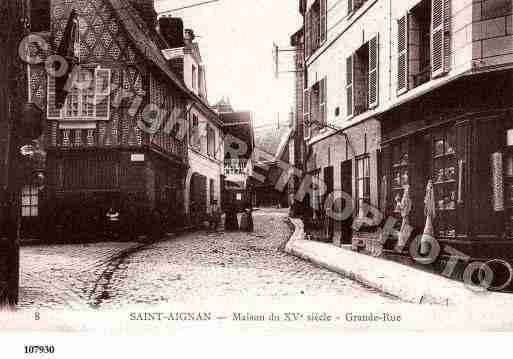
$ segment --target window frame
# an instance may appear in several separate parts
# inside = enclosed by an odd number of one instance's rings
[[[435,206],[436,210],[439,214],[436,219],[435,226],[436,234],[441,237],[446,238],[456,238],[457,219],[456,214],[458,207],[458,169],[456,135],[456,129],[452,126],[439,128],[435,131],[431,139],[432,147],[431,155],[432,165],[432,180],[435,199]],[[441,152],[438,145],[441,142]]]
[[[360,156],[355,159],[355,177],[356,203],[356,212],[358,218],[363,204],[370,205],[371,195],[371,190],[370,185],[371,179],[370,154],[365,154]],[[360,182],[364,183],[363,184],[363,188],[364,196],[360,192]],[[360,164],[362,164],[363,171],[362,176],[360,173]],[[367,170],[367,174],[366,175],[365,166]]]
[[[109,68],[103,68],[99,66],[82,65],[69,75],[80,78],[82,71],[87,71],[93,74],[92,82],[88,88],[90,100],[89,104],[92,108],[92,113],[84,113],[84,89],[76,88],[76,80],[73,80],[74,85],[70,90],[61,109],[56,108],[56,78],[49,74],[47,76],[47,119],[52,120],[78,122],[106,121],[110,120],[111,93],[112,83],[112,70]],[[77,97],[77,103],[76,114],[70,113],[70,101],[73,95]],[[100,116],[98,109],[100,104],[106,101],[104,114]],[[106,82],[103,88],[100,87],[100,73],[103,73]]]
[[[35,185],[26,185],[22,188],[20,197],[21,203],[21,216],[24,218],[34,218],[39,216],[39,188]],[[25,204],[25,199],[28,199],[28,204]],[[25,212],[28,208],[28,215],[25,214]]]
[[[307,59],[311,56],[327,42],[328,34],[328,17],[327,0],[315,0],[305,15],[305,39],[306,47],[305,45],[306,59]],[[314,18],[314,13],[319,16]]]
[[[216,158],[216,137],[215,130],[211,125],[207,124],[207,155],[213,158]]]

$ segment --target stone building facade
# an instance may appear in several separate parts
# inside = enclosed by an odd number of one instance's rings
[[[396,217],[398,230],[404,220],[401,204],[407,187],[412,205],[407,217],[413,229],[407,236],[410,241],[426,227],[425,200],[428,183],[433,189],[435,216],[433,234],[444,246],[451,246],[473,258],[512,258],[511,235],[511,185],[509,178],[512,173],[511,146],[513,142],[511,123],[511,67],[513,63],[512,2],[504,0],[411,0],[398,2],[389,0],[303,0],[298,3],[304,19],[306,70],[305,76],[304,129],[309,173],[324,183],[328,192],[339,189],[352,194],[355,219],[360,216],[360,203],[367,203],[381,210],[385,218]],[[336,234],[339,224],[325,220],[326,233],[335,243],[348,242],[341,227],[341,235]],[[323,191],[308,193],[310,206],[322,214],[324,202]],[[395,232],[384,248],[393,248],[398,239]],[[353,233],[350,237],[353,242],[358,241],[361,233]]]

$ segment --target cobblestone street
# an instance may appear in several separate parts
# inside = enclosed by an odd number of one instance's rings
[[[200,300],[225,297],[258,298],[282,298],[339,296],[346,301],[370,299],[379,303],[387,303],[393,300],[329,271],[320,268],[282,252],[281,248],[292,232],[286,221],[286,210],[265,210],[255,212],[255,233],[203,232],[186,234],[177,238],[145,246],[134,243],[117,243],[40,247],[26,247],[22,249],[21,308],[75,308],[92,307],[104,309],[119,309],[126,305],[141,304],[164,304],[170,302],[184,302],[191,299]]]

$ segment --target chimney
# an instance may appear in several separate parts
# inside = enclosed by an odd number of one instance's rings
[[[191,45],[195,38],[195,35],[193,30],[191,29],[185,29],[184,34],[184,40],[186,45]]]
[[[169,17],[160,17],[159,20],[159,27],[160,33],[164,38],[170,47],[171,48],[178,48],[184,46],[184,27],[183,22],[181,18]]]
[[[133,6],[139,13],[142,18],[147,24],[151,28],[155,29],[157,24],[157,14],[154,7],[154,0],[130,0]]]

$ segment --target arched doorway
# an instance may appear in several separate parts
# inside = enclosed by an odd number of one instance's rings
[[[207,214],[207,177],[206,177],[195,172],[192,176],[190,181],[189,196],[190,201],[189,214],[193,225],[198,225],[206,218]]]

